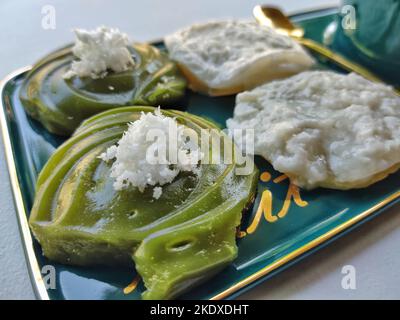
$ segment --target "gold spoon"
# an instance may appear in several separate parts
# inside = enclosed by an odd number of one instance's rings
[[[328,59],[345,69],[349,71],[352,71],[361,75],[365,78],[375,82],[382,82],[382,80],[363,67],[350,61],[341,55],[335,53],[326,47],[310,39],[304,38],[304,31],[301,27],[295,26],[283,12],[279,8],[268,6],[257,5],[253,10],[253,14],[259,24],[274,28],[278,32],[293,38],[302,45]]]

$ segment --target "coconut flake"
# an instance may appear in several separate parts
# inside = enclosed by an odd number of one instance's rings
[[[135,64],[131,54],[127,48],[130,44],[128,36],[115,28],[109,28],[103,26],[91,31],[80,29],[74,29],[76,37],[76,42],[72,50],[73,54],[79,59],[72,62],[71,67],[64,75],[65,80],[74,77],[72,76],[99,78],[103,77],[107,75],[108,70],[118,73],[128,70]]]
[[[202,156],[198,143],[193,137],[193,130],[177,123],[176,119],[162,115],[159,108],[153,113],[142,113],[140,119],[134,122],[129,124],[128,129],[117,143],[117,144],[110,147],[98,157],[107,162],[114,160],[110,172],[110,176],[115,179],[114,186],[114,190],[122,190],[130,186],[137,187],[142,193],[147,186],[162,186],[173,181],[181,171],[184,171],[196,173],[198,164]],[[153,196],[156,200],[162,195],[162,188],[156,187],[153,191]],[[169,152],[170,146],[173,152]]]
[[[162,193],[162,187],[155,187],[153,190],[153,198],[158,199],[161,197]]]

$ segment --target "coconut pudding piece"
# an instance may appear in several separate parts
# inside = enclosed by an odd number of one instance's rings
[[[313,64],[313,60],[298,43],[286,36],[279,34],[271,28],[265,26],[261,26],[254,22],[229,20],[192,25],[166,37],[165,42],[171,58],[176,61],[189,81],[189,85],[193,90],[217,96],[232,94],[253,88],[267,81],[292,75],[308,68]]]
[[[236,258],[238,253],[236,242],[237,228],[242,220],[242,212],[247,209],[255,197],[258,173],[254,165],[248,175],[236,175],[238,168],[244,167],[235,158],[228,163],[207,164],[200,162],[197,167],[195,138],[205,130],[217,138],[224,138],[225,134],[214,124],[195,115],[174,110],[156,110],[152,107],[135,106],[111,109],[88,119],[75,131],[74,136],[57,149],[42,170],[37,180],[35,199],[29,219],[32,230],[42,247],[43,253],[49,259],[65,264],[82,266],[115,265],[131,268],[134,261],[136,271],[140,276],[146,289],[142,294],[143,299],[171,299],[207,280],[222,270]],[[162,137],[167,133],[167,128],[175,126],[175,134],[165,136],[167,141],[176,147],[177,162],[166,154],[164,163],[157,164],[153,156],[164,161]],[[225,148],[210,148],[209,155],[223,157]],[[233,153],[240,152],[228,139],[224,139],[225,146],[232,146]],[[194,139],[181,139],[184,129],[189,136]]]
[[[127,35],[114,28],[100,27],[93,30],[75,29],[76,41],[74,45],[63,48],[54,52],[37,62],[25,77],[20,93],[20,98],[27,113],[33,118],[39,121],[50,132],[58,135],[69,136],[76,130],[83,121],[91,116],[109,109],[130,105],[148,105],[165,107],[183,98],[186,87],[186,81],[180,73],[176,64],[170,59],[166,53],[149,44],[143,43],[130,43]]]
[[[233,118],[227,120],[228,129],[251,128],[255,130],[255,154],[263,156],[279,171],[287,174],[296,185],[310,190],[318,186],[337,189],[345,189],[365,187],[382,179],[400,167],[400,98],[390,86],[371,82],[354,73],[345,75],[324,71],[303,72],[286,80],[272,82],[238,95]]]

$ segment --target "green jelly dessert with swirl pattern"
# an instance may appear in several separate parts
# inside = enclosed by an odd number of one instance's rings
[[[142,190],[132,186],[117,191],[110,173],[114,162],[101,159],[102,154],[126,135],[127,129],[145,113],[153,112],[156,108],[135,106],[111,109],[85,120],[71,138],[58,148],[41,172],[37,182],[35,199],[30,218],[30,227],[42,247],[44,255],[50,259],[65,264],[84,266],[99,265],[120,265],[135,268],[143,279],[147,290],[142,294],[143,299],[171,299],[214,275],[234,260],[237,256],[236,231],[241,222],[242,213],[251,203],[255,196],[258,173],[254,165],[247,175],[237,175],[237,169],[243,167],[235,157],[227,163],[207,164],[199,163],[196,172],[181,171],[172,182],[162,185],[162,195],[155,199],[150,186]],[[209,130],[214,138],[224,138],[222,148],[209,148],[211,157],[217,153],[222,159],[224,150],[230,149],[239,153],[235,144],[212,122],[188,113],[172,110],[159,110],[163,116],[176,119],[177,123],[200,134],[201,130]]]
[[[49,131],[58,135],[69,136],[81,123],[85,119],[93,115],[111,108],[132,105],[142,105],[167,106],[183,97],[186,86],[185,80],[180,74],[175,63],[168,58],[167,54],[148,44],[133,44],[127,48],[133,57],[134,65],[126,71],[120,72],[109,72],[103,77],[96,78],[75,76],[70,78],[65,77],[75,58],[72,52],[72,47],[64,48],[53,53],[36,63],[28,74],[21,89],[20,98],[28,114],[33,118],[39,121]]]

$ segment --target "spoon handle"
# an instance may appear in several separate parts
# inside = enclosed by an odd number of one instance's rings
[[[304,38],[294,37],[294,39],[307,48],[311,50],[333,62],[337,65],[348,71],[351,71],[359,74],[365,78],[372,81],[377,82],[383,82],[380,78],[376,76],[368,70],[360,65],[349,60],[341,55],[336,53],[324,46],[310,39]]]

